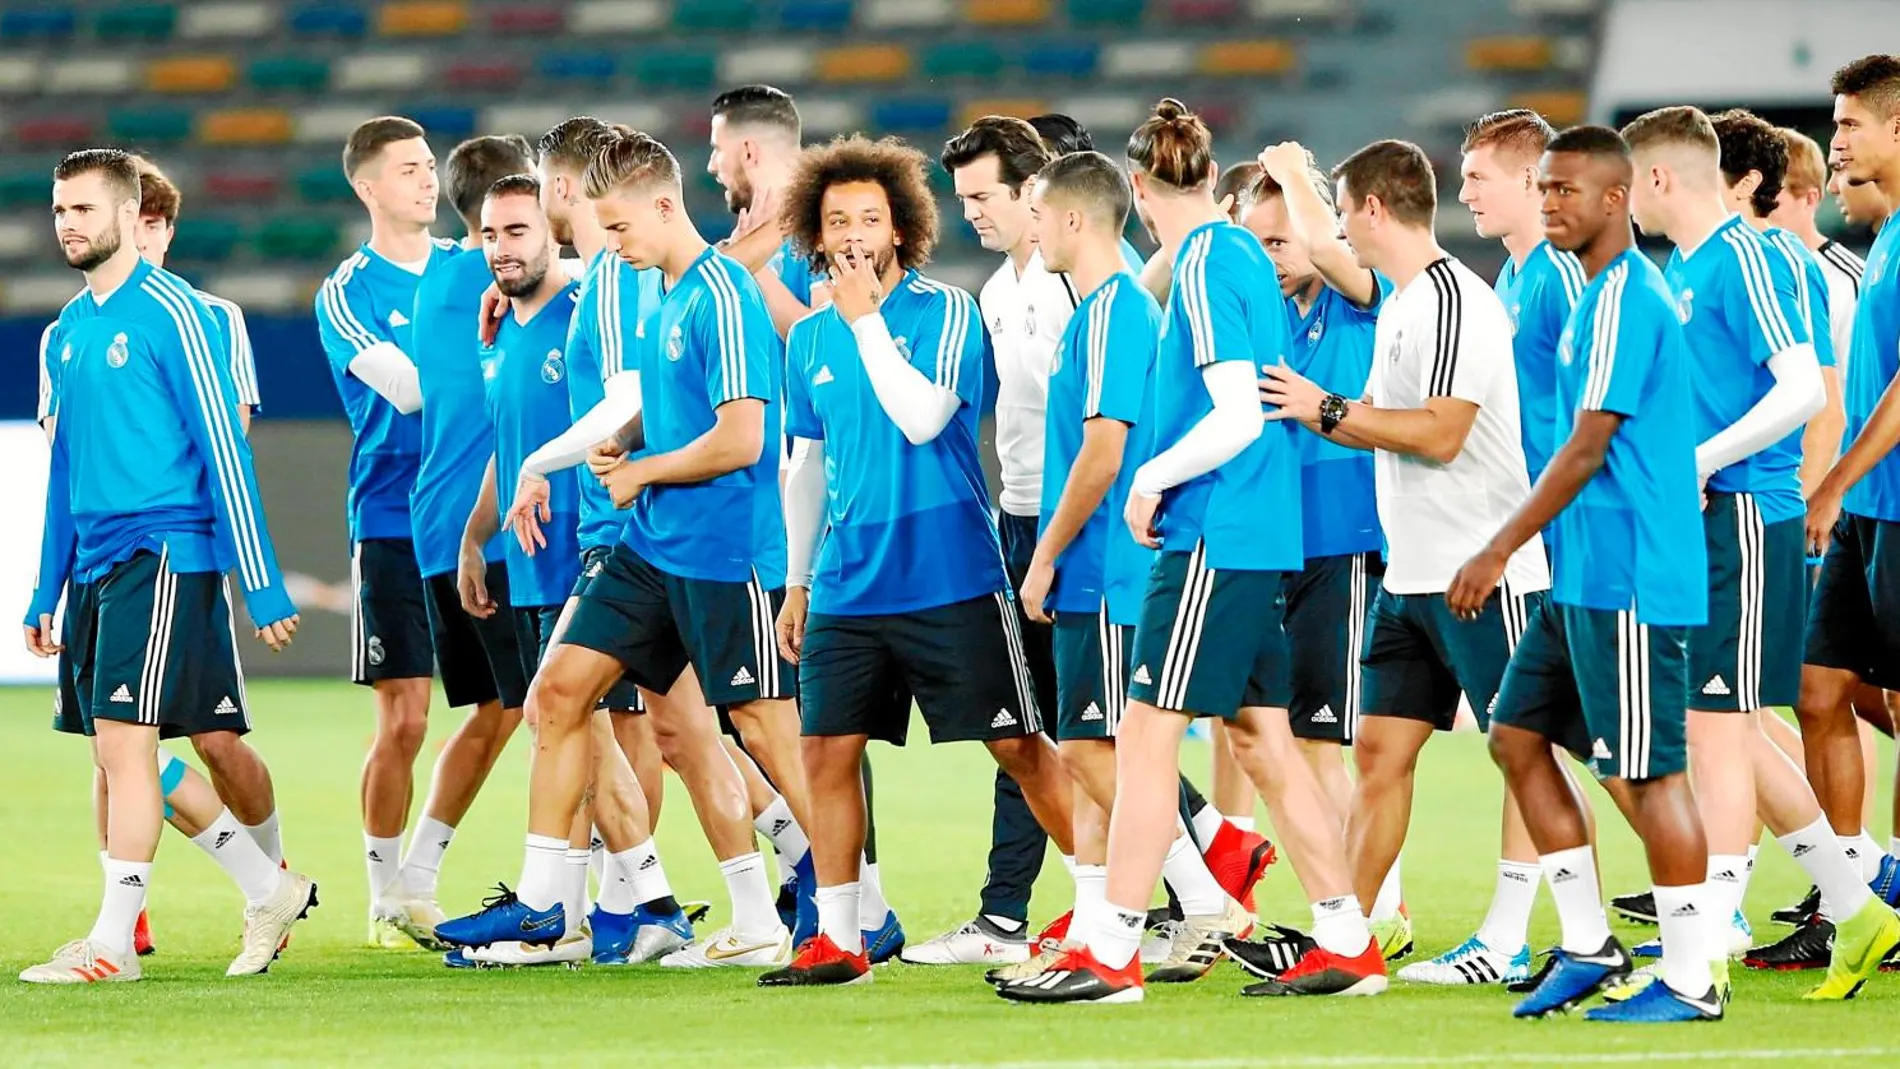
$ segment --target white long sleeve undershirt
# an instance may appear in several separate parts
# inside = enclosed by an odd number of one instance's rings
[[[1136,469],[1133,491],[1151,497],[1209,472],[1237,456],[1261,435],[1264,423],[1253,366],[1247,361],[1225,360],[1208,365],[1202,371],[1203,382],[1214,405],[1180,440]]]
[[[826,484],[824,442],[817,440],[795,438],[783,494],[787,539],[787,586],[810,588],[813,556],[826,511]]]
[[[352,358],[348,366],[349,373],[388,401],[403,415],[419,412],[423,402],[417,367],[411,358],[393,343],[382,341],[365,347]]]
[[[906,360],[899,351],[882,316],[874,313],[859,318],[851,326],[867,376],[881,407],[912,445],[922,445],[936,438],[952,419],[962,401],[956,393],[934,382]]]
[[[1771,357],[1766,365],[1776,381],[1766,394],[1738,420],[1696,447],[1697,472],[1705,482],[1711,475],[1770,446],[1797,430],[1826,404],[1826,389],[1813,345],[1804,343],[1789,347]]]
[[[544,476],[583,463],[594,445],[617,432],[640,413],[642,402],[639,371],[624,371],[606,379],[604,397],[568,429],[532,452],[523,462],[523,472]]]

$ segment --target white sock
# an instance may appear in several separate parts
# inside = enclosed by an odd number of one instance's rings
[[[1776,839],[1801,866],[1821,893],[1821,913],[1832,921],[1854,916],[1872,895],[1868,884],[1859,877],[1859,868],[1848,859],[1823,815],[1808,826]]]
[[[1900,836],[1893,836],[1889,838],[1888,854],[1896,859],[1900,859]]]
[[[1702,901],[1706,901],[1711,915],[1711,937],[1718,939],[1712,946],[1725,949],[1727,943],[1727,931],[1742,899],[1747,860],[1746,855],[1726,855],[1710,854],[1708,858],[1705,885]]]
[[[1073,878],[1077,865],[1076,858],[1072,855],[1062,854],[1059,857],[1067,873]]]
[[[1105,900],[1098,909],[1086,937],[1086,943],[1096,960],[1111,969],[1124,969],[1138,952],[1146,924],[1147,910],[1130,911]]]
[[[1211,804],[1207,804],[1191,815],[1195,838],[1205,844],[1211,844],[1215,835],[1219,832],[1222,823],[1228,819]]]
[[[284,859],[278,813],[273,810],[263,821],[256,825],[241,825],[247,833],[274,865],[281,865]]]
[[[751,936],[767,936],[780,930],[782,926],[774,906],[774,897],[767,877],[762,853],[757,851],[720,862],[719,867],[725,879],[732,906],[732,927]]]
[[[1401,875],[1402,855],[1394,858],[1392,865],[1381,884],[1370,915],[1371,919],[1377,921],[1389,920],[1397,916],[1403,903],[1403,893]]]
[[[1250,814],[1243,816],[1228,815],[1225,819],[1243,832],[1255,832],[1257,828],[1257,818]]]
[[[423,816],[410,833],[407,851],[403,858],[400,876],[402,889],[410,894],[423,899],[434,899],[437,893],[438,875],[442,860],[455,833],[455,828],[433,818]]]
[[[1722,945],[1709,943],[1717,928],[1707,920],[1715,910],[1706,883],[1674,887],[1654,886],[1653,891],[1661,933],[1662,953],[1659,975],[1662,981],[1681,994],[1698,997],[1707,993],[1712,985],[1711,963],[1721,955]],[[1721,923],[1729,923],[1726,914]]]
[[[1881,852],[1871,836],[1864,829],[1853,836],[1840,836],[1839,840],[1847,856],[1857,864],[1863,882],[1870,882],[1879,875],[1880,856]]]
[[[573,931],[588,914],[588,865],[590,858],[590,850],[569,848],[564,851],[564,863],[562,891],[562,900],[569,931]]]
[[[605,861],[606,853],[604,841],[600,836],[597,828],[591,830],[589,851],[590,857],[589,864],[590,872],[597,885],[604,888],[606,879]]]
[[[609,853],[604,858],[604,875],[599,903],[601,910],[624,916],[632,913],[637,906],[661,898],[670,897],[672,893],[653,839],[649,839],[624,851]]]
[[[1225,910],[1228,896],[1210,872],[1200,852],[1185,831],[1179,831],[1168,851],[1162,869],[1163,875],[1179,901],[1182,912],[1188,916],[1221,915]]]
[[[139,913],[143,910],[152,871],[152,862],[134,862],[108,858],[104,866],[104,885],[101,906],[89,939],[122,957],[130,956],[133,948],[133,933]]]
[[[1370,932],[1362,905],[1354,894],[1341,897],[1325,899],[1312,904],[1313,925],[1312,936],[1319,945],[1333,953],[1353,958],[1364,952],[1370,941]]]
[[[1098,923],[1106,907],[1106,887],[1107,871],[1105,865],[1078,864],[1075,875],[1075,902],[1068,938],[1074,942],[1085,942],[1088,935]]]
[[[857,881],[828,887],[817,887],[814,896],[819,915],[819,932],[830,939],[843,953],[856,954],[863,952],[862,930],[859,925],[860,908],[859,903],[860,885]]]
[[[1551,888],[1560,921],[1563,950],[1584,955],[1598,951],[1610,936],[1602,902],[1591,848],[1586,845],[1540,856],[1539,864]]]
[[[1536,863],[1522,863],[1500,860],[1497,865],[1497,878],[1489,911],[1477,934],[1486,947],[1509,956],[1526,945],[1528,928],[1542,874],[1542,868]]]
[[[365,832],[364,836],[365,854],[372,905],[384,897],[393,887],[400,875],[401,867],[402,839],[400,835],[392,837],[376,837]]]
[[[1740,901],[1745,902],[1748,890],[1757,867],[1761,844],[1759,840],[1750,845],[1746,854],[1747,860],[1741,883],[1741,892]]]
[[[861,930],[874,931],[882,927],[890,910],[881,888],[881,877],[878,864],[861,860],[859,886],[859,917]]]
[[[807,835],[797,822],[784,798],[780,796],[754,818],[754,828],[771,842],[775,850],[782,858],[781,866],[794,865],[808,854],[810,844]]]
[[[284,872],[268,858],[227,807],[213,823],[191,841],[213,859],[234,881],[250,906],[258,906],[268,901],[279,889]]]
[[[528,907],[539,912],[547,910],[564,901],[564,885],[567,846],[566,839],[529,833],[526,837],[524,863],[516,891],[518,897]]]

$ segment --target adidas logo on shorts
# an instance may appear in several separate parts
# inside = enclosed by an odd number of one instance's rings
[[[1005,709],[1001,709],[993,718],[990,724],[991,729],[1017,726],[1018,722],[1015,716]]]
[[[213,711],[217,715],[236,715],[239,711],[236,705],[229,696],[225,696],[220,701]]]
[[[1098,704],[1094,702],[1090,702],[1080,716],[1080,720],[1085,722],[1096,721],[1102,721],[1104,716]]]
[[[1147,666],[1144,664],[1138,666],[1132,678],[1133,682],[1145,685],[1152,685],[1152,679]]]
[[[1599,738],[1594,740],[1590,756],[1594,760],[1609,760],[1613,756],[1603,739]]]
[[[1701,690],[1702,695],[1715,696],[1731,696],[1732,690],[1719,674],[1708,681]]]
[[[134,703],[135,700],[126,684],[122,684],[109,696],[109,701],[115,703]]]
[[[1315,724],[1337,724],[1336,714],[1331,710],[1330,705],[1324,705],[1311,717],[1311,722]]]
[[[749,686],[755,684],[756,680],[747,667],[741,666],[737,672],[733,675],[730,681],[730,686]]]

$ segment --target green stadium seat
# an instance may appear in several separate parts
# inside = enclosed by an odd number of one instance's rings
[[[294,179],[295,187],[304,201],[315,203],[355,203],[356,196],[348,180],[335,162],[327,162],[299,172]]]
[[[1147,0],[1068,0],[1067,6],[1069,19],[1075,26],[1094,27],[1123,27],[1135,25],[1141,20]]]
[[[320,261],[334,256],[341,237],[341,227],[331,219],[296,216],[268,220],[256,233],[254,243],[258,252],[267,259],[284,259]]]
[[[229,258],[243,237],[242,227],[236,221],[215,216],[193,213],[182,216],[178,224],[169,252],[172,259],[195,261],[221,261]]]
[[[102,42],[151,41],[163,41],[172,38],[176,28],[177,10],[171,4],[145,3],[116,5],[100,13],[94,27],[95,34]]]
[[[644,86],[683,91],[705,91],[717,85],[717,56],[715,50],[679,46],[660,51],[644,51],[632,57],[637,80]]]
[[[44,209],[50,202],[50,167],[0,174],[0,208],[34,207]]]
[[[320,91],[328,85],[330,77],[330,65],[325,58],[306,55],[281,55],[257,58],[250,63],[248,71],[249,84],[258,89],[309,92]]]
[[[715,32],[723,34],[741,33],[753,27],[759,5],[752,0],[693,0],[676,4],[673,23],[677,29],[692,32]]]
[[[194,111],[187,107],[114,108],[107,116],[107,132],[112,138],[136,145],[181,142],[191,137],[194,125]]]
[[[929,78],[958,78],[987,79],[996,77],[1005,67],[1006,61],[1002,51],[991,40],[964,40],[938,43],[925,49],[922,59],[922,73]]]

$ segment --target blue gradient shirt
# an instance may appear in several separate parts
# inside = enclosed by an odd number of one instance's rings
[[[1868,255],[1853,328],[1851,353],[1845,389],[1846,440],[1849,444],[1861,434],[1900,366],[1900,227],[1890,222],[1882,229]],[[1863,517],[1900,523],[1900,448],[1890,452],[1845,493],[1844,510]]]
[[[566,377],[571,421],[577,421],[605,398],[605,382],[624,371],[638,371],[637,355],[630,355],[639,338],[642,318],[658,308],[662,275],[657,269],[637,270],[608,250],[597,254],[582,278],[566,344]],[[579,472],[579,545],[583,551],[613,545],[619,541],[633,510],[615,508],[607,491],[587,472]]]
[[[414,545],[422,577],[455,573],[463,530],[480,491],[483,474],[494,447],[492,424],[484,401],[478,317],[481,297],[493,279],[480,247],[458,250],[421,279],[415,294],[411,355],[416,363],[423,400],[419,465],[410,501]],[[500,535],[484,547],[484,558],[491,563],[504,559]],[[497,486],[512,494],[513,483],[498,480]]]
[[[1522,444],[1530,480],[1534,485],[1562,440],[1557,436],[1558,410],[1556,393],[1557,349],[1570,315],[1586,284],[1585,271],[1575,255],[1540,241],[1520,266],[1508,258],[1493,287],[1507,310],[1513,326],[1513,352],[1517,370]]]
[[[481,350],[480,365],[487,419],[494,426],[490,444],[495,459],[498,508],[507,510],[524,460],[535,450],[570,427],[565,346],[575,308],[576,287],[570,283],[524,324],[511,315],[504,316],[492,345]],[[540,525],[547,542],[530,557],[512,535],[504,539],[510,602],[520,609],[564,604],[580,571],[578,533],[580,469],[570,468],[548,474],[550,519]]]
[[[1300,458],[1304,516],[1304,553],[1309,559],[1381,550],[1383,539],[1377,509],[1373,453],[1344,446],[1321,435],[1307,433],[1295,437]],[[1329,286],[1323,286],[1310,309],[1302,316],[1294,299],[1284,300],[1291,334],[1287,365],[1327,391],[1355,401],[1364,395],[1373,357],[1378,309],[1392,289],[1388,280],[1376,275],[1377,293],[1372,307],[1361,307]]]

